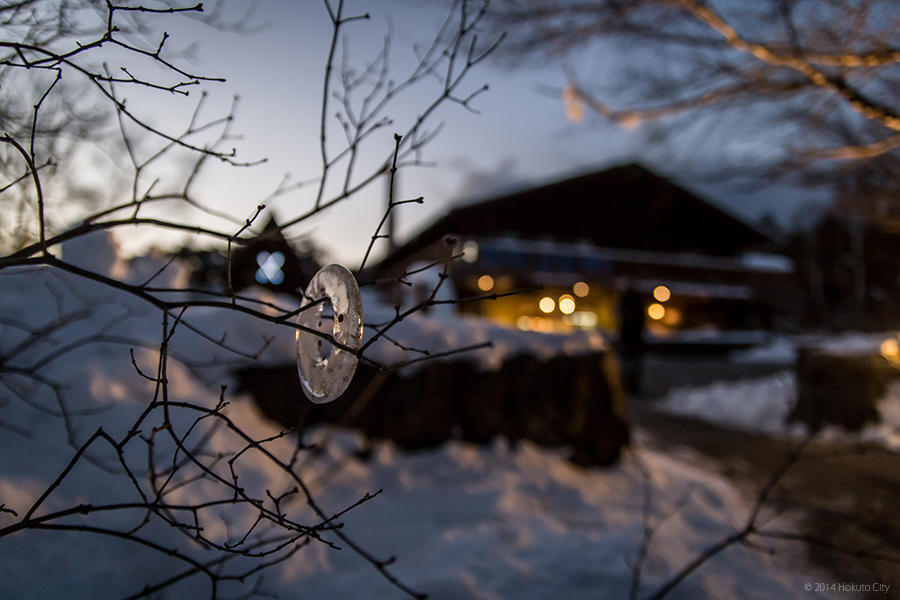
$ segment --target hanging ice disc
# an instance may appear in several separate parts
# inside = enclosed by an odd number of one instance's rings
[[[326,304],[330,303],[333,314],[332,336],[336,342],[355,350],[361,346],[363,333],[362,303],[358,286],[351,272],[341,265],[331,264],[321,268],[311,280],[304,293],[303,304],[323,299],[327,300],[299,313],[297,323],[309,328],[320,330],[327,317],[323,314]],[[333,401],[345,391],[353,377],[358,361],[356,355],[342,348],[332,346],[327,340],[313,334],[296,330],[296,340],[298,368],[303,392],[313,402],[319,404]]]

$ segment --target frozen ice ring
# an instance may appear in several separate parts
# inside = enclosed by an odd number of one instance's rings
[[[363,334],[363,320],[362,303],[358,285],[350,271],[341,265],[330,264],[321,268],[310,281],[303,295],[304,303],[326,300],[299,313],[296,321],[300,326],[325,332],[322,327],[327,318],[323,313],[326,304],[330,304],[333,313],[331,334],[336,342],[355,351],[361,346]],[[358,361],[357,356],[344,348],[333,346],[325,338],[297,329],[296,342],[298,370],[303,391],[312,402],[319,404],[331,402],[340,396],[351,383]],[[330,347],[330,352],[325,353],[325,346]]]

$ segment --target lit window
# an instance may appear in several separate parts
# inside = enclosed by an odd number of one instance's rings
[[[647,309],[647,313],[650,318],[654,320],[659,320],[663,319],[666,313],[665,307],[661,304],[657,303],[654,303],[649,305]]]
[[[284,275],[282,268],[285,262],[285,258],[283,253],[279,251],[271,253],[262,251],[257,254],[256,260],[259,267],[255,274],[256,281],[261,284],[267,284],[280,285],[284,280]]]
[[[581,297],[586,297],[590,292],[590,288],[588,284],[582,281],[578,281],[573,286],[573,291],[576,296]]]
[[[661,285],[655,287],[653,291],[653,295],[656,300],[660,302],[664,302],[668,301],[671,297],[671,293],[668,287]]]
[[[539,308],[542,312],[547,313],[552,313],[555,307],[555,302],[553,298],[547,297],[543,297],[539,302]]]
[[[575,302],[573,297],[567,294],[560,296],[558,304],[560,312],[567,315],[572,314],[575,310]]]
[[[570,322],[577,327],[592,328],[596,326],[598,321],[598,318],[596,313],[592,311],[577,311],[572,314],[570,318]]]
[[[486,292],[491,290],[494,286],[494,278],[486,274],[478,278],[477,285],[479,289]]]

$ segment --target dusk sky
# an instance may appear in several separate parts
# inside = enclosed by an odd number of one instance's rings
[[[567,121],[561,98],[545,91],[549,88],[561,88],[567,83],[560,64],[512,69],[500,60],[490,60],[475,67],[461,89],[464,95],[487,83],[491,88],[472,103],[481,114],[472,114],[457,104],[445,104],[431,124],[445,123],[440,135],[425,148],[423,158],[437,166],[401,169],[397,198],[425,197],[425,204],[400,207],[397,217],[399,242],[411,235],[457,203],[487,196],[502,190],[562,178],[566,175],[638,160],[737,213],[755,219],[771,209],[786,218],[798,203],[785,200],[792,194],[765,192],[739,196],[678,177],[683,159],[715,160],[706,148],[662,148],[650,146],[641,127],[629,132],[590,116],[578,125]],[[225,84],[208,83],[210,117],[226,111],[234,93],[241,95],[234,131],[244,138],[234,143],[241,159],[268,158],[267,164],[245,169],[211,165],[195,188],[201,200],[242,220],[252,214],[257,203],[269,194],[288,171],[298,181],[317,177],[320,167],[318,137],[323,73],[331,26],[322,3],[263,0],[249,22],[255,31],[240,33],[220,31],[177,16],[160,19],[160,28],[171,33],[171,50],[197,42],[189,67],[196,72],[228,78]],[[387,0],[380,2],[348,2],[345,14],[369,11],[372,19],[346,24],[349,55],[357,66],[376,53],[389,26],[393,29],[392,68],[395,79],[401,80],[413,63],[412,45],[429,41],[447,14],[443,3]],[[333,259],[353,266],[360,258],[383,210],[385,185],[377,181],[365,191],[289,231],[290,235],[308,234]],[[426,81],[399,98],[387,111],[395,123],[367,140],[371,165],[391,152],[393,132],[404,134],[411,120],[437,95],[438,87]],[[198,94],[195,89],[189,99],[148,97],[129,91],[129,106],[138,106],[156,122],[177,130],[188,115]],[[268,204],[281,223],[311,207],[314,184]],[[169,234],[130,231],[118,236],[126,252],[137,253],[151,244],[169,245],[189,240]],[[616,48],[598,48],[577,65],[602,78],[616,58]],[[329,117],[330,138],[342,135],[334,117]]]

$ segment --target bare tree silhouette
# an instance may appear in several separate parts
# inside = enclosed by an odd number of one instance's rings
[[[565,68],[570,84],[561,92],[571,118],[581,119],[587,110],[628,129],[656,122],[653,135],[680,135],[683,144],[726,151],[730,164],[722,160],[709,168],[719,176],[730,171],[772,174],[801,173],[817,181],[877,157],[895,157],[900,143],[900,116],[897,111],[900,53],[896,42],[900,19],[892,1],[834,2],[823,0],[770,0],[750,3],[691,0],[562,0],[555,2],[505,0],[495,5],[500,27],[512,33],[503,53],[513,60],[537,57],[544,60],[599,56],[615,75],[605,81],[573,61]]]
[[[100,536],[170,558],[175,566],[163,577],[148,575],[128,598],[157,597],[197,578],[206,579],[210,599],[240,586],[245,597],[263,594],[262,573],[312,543],[351,549],[408,596],[425,597],[391,574],[392,558],[375,557],[342,529],[341,516],[378,495],[376,490],[335,511],[320,505],[299,469],[299,459],[310,450],[293,431],[265,432],[249,429],[232,410],[224,385],[212,405],[173,385],[173,370],[186,368],[201,383],[207,368],[256,360],[272,341],[263,334],[256,348],[247,349],[194,316],[218,311],[315,337],[384,370],[471,348],[451,348],[437,352],[408,348],[412,357],[397,364],[380,364],[369,355],[372,343],[409,315],[436,302],[436,292],[384,324],[367,324],[375,335],[358,350],[339,343],[331,333],[297,323],[296,316],[324,301],[316,298],[297,308],[237,293],[231,283],[231,249],[248,242],[268,200],[314,182],[316,191],[310,207],[281,226],[284,230],[351,198],[387,172],[422,160],[422,150],[440,128],[431,124],[436,108],[448,102],[467,108],[486,85],[465,92],[467,75],[495,49],[498,39],[484,43],[475,35],[487,8],[482,2],[456,2],[431,45],[420,50],[418,64],[404,79],[391,79],[389,36],[382,51],[360,71],[336,62],[336,48],[368,14],[348,14],[342,0],[323,0],[331,30],[330,47],[324,72],[319,140],[322,167],[315,182],[282,181],[242,221],[199,201],[196,180],[210,159],[245,169],[260,161],[242,159],[232,147],[236,100],[228,114],[210,117],[204,92],[186,125],[158,124],[125,101],[125,91],[135,88],[170,96],[187,96],[192,89],[221,80],[192,72],[169,50],[169,34],[157,32],[161,20],[205,14],[203,4],[25,0],[0,6],[0,81],[35,90],[35,101],[4,102],[0,119],[4,128],[0,204],[5,214],[7,254],[0,259],[0,275],[7,290],[32,284],[51,308],[36,321],[14,313],[0,318],[4,342],[0,347],[0,400],[62,421],[72,456],[24,508],[0,497],[0,544],[12,544],[39,531]],[[227,251],[227,291],[218,292],[162,282],[172,259],[140,282],[78,264],[58,255],[62,244],[125,227],[152,227],[200,234],[217,241]],[[89,345],[108,344],[129,355],[135,378],[145,382],[146,396],[131,399],[140,409],[125,423],[102,420],[103,405],[82,406],[70,383],[56,378],[59,361],[75,361]],[[82,204],[54,177],[82,136],[89,136],[112,115],[132,177],[127,195],[107,206]],[[87,467],[128,481],[113,497],[92,497],[67,505],[59,491],[77,484]],[[402,129],[388,111],[398,93],[430,77],[443,82],[435,98],[416,116],[401,115]],[[175,204],[235,222],[231,231],[146,213],[147,206]],[[356,159],[373,132],[388,127],[400,131],[380,164],[362,173]],[[175,192],[157,192],[162,183],[149,173],[179,151],[193,158]],[[155,340],[124,332],[122,323],[142,310],[159,315],[159,332]],[[32,435],[23,424],[5,418],[0,425],[19,453]],[[74,227],[60,228],[49,216],[54,210],[74,208],[83,211]],[[205,352],[178,349],[185,335],[208,346]],[[152,79],[116,62],[154,67]],[[216,8],[210,17],[216,26],[233,26]],[[422,201],[390,198],[387,210]],[[101,290],[102,300],[79,292],[84,285]],[[441,282],[455,257],[448,246]],[[340,147],[331,142],[335,127],[345,135]],[[381,233],[378,225],[361,266]],[[140,147],[156,143],[150,153]]]

